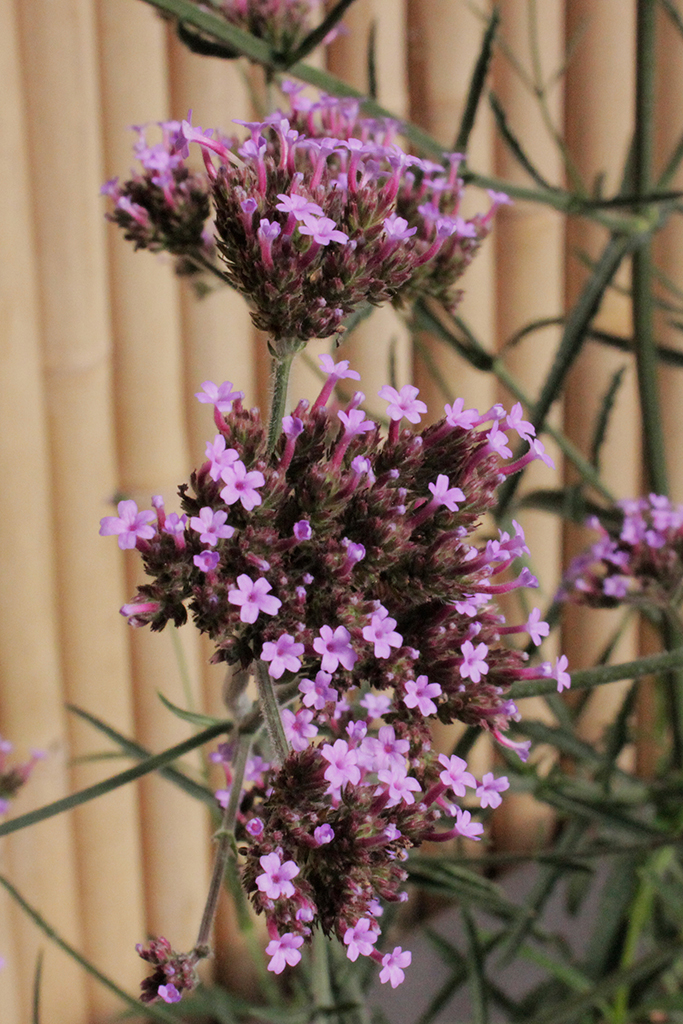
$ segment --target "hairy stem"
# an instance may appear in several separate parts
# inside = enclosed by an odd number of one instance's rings
[[[234,843],[234,835],[235,823],[241,795],[246,764],[251,744],[251,733],[239,733],[236,742],[237,746],[233,763],[233,774],[229,798],[223,816],[221,826],[217,834],[219,838],[210,885],[195,947],[200,955],[207,955],[203,951],[208,947],[210,935],[230,851]]]
[[[273,389],[268,429],[268,438],[267,447],[268,455],[272,453],[282,429],[282,421],[286,407],[289,375],[294,353],[290,353],[283,356],[274,356],[272,362],[271,380]]]
[[[259,659],[256,663],[256,677],[258,689],[259,702],[276,763],[281,764],[289,752],[289,747],[282,723],[278,702],[274,690],[273,681],[268,672],[266,663]]]

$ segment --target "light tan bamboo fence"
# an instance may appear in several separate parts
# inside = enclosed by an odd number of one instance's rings
[[[125,760],[85,761],[86,755],[114,749],[64,707],[75,703],[155,751],[188,733],[158,702],[158,689],[175,702],[218,711],[221,674],[207,664],[208,648],[186,627],[177,638],[129,630],[116,611],[133,590],[139,567],[96,531],[119,491],[147,505],[151,494],[162,493],[173,510],[177,483],[187,478],[212,430],[209,415],[192,397],[204,379],[230,379],[256,404],[267,401],[265,350],[240,299],[226,291],[198,301],[165,261],[134,252],[105,224],[98,185],[132,166],[130,125],[182,116],[193,106],[197,123],[229,128],[232,118],[250,116],[249,81],[258,93],[258,77],[239,64],[188,54],[149,7],[135,0],[10,0],[0,5],[1,163],[0,351],[2,358],[0,533],[0,731],[24,757],[32,746],[49,751],[11,813],[38,807],[128,764]],[[49,923],[104,971],[133,993],[141,976],[133,944],[160,930],[181,947],[194,941],[207,877],[209,823],[205,813],[163,781],[150,780],[0,841],[0,866]],[[501,40],[491,82],[533,160],[551,181],[562,183],[567,173],[547,126],[565,130],[573,164],[588,188],[603,169],[610,189],[616,186],[632,125],[634,0],[502,0]],[[375,23],[379,101],[431,131],[447,149],[453,145],[488,6],[457,0],[356,0],[346,18],[350,33],[331,46],[326,59],[332,72],[365,89],[367,41]],[[493,353],[528,319],[557,316],[576,297],[585,275],[579,255],[595,259],[605,238],[584,220],[568,227],[550,210],[521,203],[500,213],[494,234],[466,277],[462,316]],[[41,1015],[52,1024],[95,1024],[115,1010],[116,1000],[64,957],[4,895],[0,897],[0,1018],[3,1024],[26,1024],[37,954],[45,950]],[[472,369],[435,339],[421,335],[413,353],[403,325],[390,311],[380,311],[346,343],[343,353],[358,369],[372,410],[392,352],[399,384],[417,381],[436,418],[448,393],[482,408],[508,398],[490,377]],[[617,496],[638,494],[642,486],[632,360],[589,344],[575,367],[564,405],[564,428],[586,450],[592,420],[616,367],[628,367],[602,460],[607,480]],[[664,19],[660,20],[660,152],[679,136],[682,118],[683,45]],[[563,546],[559,522],[537,512],[524,518],[546,602],[557,584]],[[529,181],[496,137],[491,113],[482,107],[468,152],[472,167],[522,183]],[[587,663],[605,643],[615,619],[574,610],[567,617],[561,644],[573,668]],[[509,368],[533,397],[548,366],[559,333],[553,327],[537,332],[506,355]],[[496,842],[507,848],[528,846],[550,825],[546,813],[510,798],[496,828]],[[662,377],[673,496],[682,501],[680,371],[668,369]],[[250,981],[228,908],[218,923],[222,946],[236,951],[218,960],[218,968],[233,984]],[[683,234],[673,221],[658,243],[657,262],[680,288]],[[586,710],[584,736],[596,744],[615,704],[605,687]],[[597,322],[627,337],[631,329],[622,295],[612,290]],[[568,74],[548,88],[544,117],[528,85],[551,82],[571,44]],[[316,375],[303,361],[294,373],[292,395],[316,390]],[[542,468],[530,477],[530,486],[554,487],[562,477]],[[616,652],[626,658],[637,651],[639,637],[631,628]],[[679,332],[661,317],[660,339],[681,348]],[[567,530],[565,558],[586,542],[580,531]],[[494,755],[486,743],[477,748],[477,771],[487,770]],[[177,655],[181,648],[189,685],[185,686]],[[482,193],[472,194],[474,208],[487,203]],[[645,703],[640,713],[644,738],[648,728]],[[647,771],[647,744],[642,744],[641,767]]]

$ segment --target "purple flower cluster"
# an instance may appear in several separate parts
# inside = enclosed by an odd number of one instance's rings
[[[196,965],[200,957],[196,952],[188,954],[175,952],[166,938],[160,937],[150,941],[147,947],[138,944],[135,949],[141,958],[154,966],[154,972],[141,983],[142,993],[140,997],[142,1002],[148,1003],[158,1000],[168,1003],[180,1002],[183,991],[193,990],[197,983]]]
[[[625,499],[616,503],[622,519],[617,527],[608,529],[593,515],[586,524],[600,534],[597,542],[573,561],[566,572],[558,598],[594,606],[613,607],[619,604],[649,605],[665,609],[679,604],[683,579],[683,505],[674,505],[666,496],[652,494],[639,499]]]
[[[466,220],[458,213],[464,184],[457,176],[460,154],[446,154],[447,167],[409,155],[395,142],[396,124],[360,118],[357,102],[322,96],[317,102],[306,99],[291,85],[291,114],[276,112],[260,122],[236,122],[249,129],[250,137],[241,144],[182,121],[162,124],[163,142],[149,148],[141,131],[136,151],[145,171],[120,187],[115,180],[104,187],[116,205],[109,217],[120,225],[137,247],[164,248],[181,258],[182,271],[210,265],[249,300],[255,325],[269,333],[279,354],[296,350],[312,337],[326,337],[343,330],[342,321],[363,303],[404,302],[419,295],[434,295],[452,310],[461,296],[453,287],[489,231],[494,210],[508,198],[492,192],[489,212]],[[211,265],[211,244],[206,226],[210,194],[215,208],[216,244],[225,266]],[[190,174],[185,165],[190,142],[201,146],[206,175]]]
[[[8,755],[14,750],[11,742],[0,737],[0,816],[5,814],[9,808],[10,801],[27,781],[37,763],[46,757],[45,751],[33,750],[29,761],[19,764],[8,764]]]
[[[176,269],[179,274],[193,274],[216,255],[212,235],[206,226],[211,211],[207,175],[190,172],[176,146],[181,127],[179,122],[160,122],[157,126],[161,131],[161,141],[148,145],[146,134],[151,126],[134,127],[138,137],[133,150],[143,170],[121,185],[117,177],[102,185],[101,192],[113,201],[113,209],[105,216],[124,230],[125,239],[133,242],[135,249],[146,248],[153,252],[167,251],[177,257]]]
[[[478,545],[471,535],[495,501],[496,487],[528,457],[509,464],[508,429],[529,440],[529,458],[548,459],[518,405],[508,414],[499,404],[481,414],[457,401],[439,422],[420,431],[401,429],[402,418],[417,425],[425,409],[414,387],[382,388],[391,425],[386,438],[361,409],[365,395],[356,391],[348,407],[335,412],[326,405],[336,383],[359,375],[325,355],[320,362],[328,377],[313,406],[302,400],[283,421],[282,433],[271,455],[258,410],[246,410],[231,384],[204,384],[198,400],[213,403],[217,435],[207,445],[205,462],[180,489],[183,514],[167,514],[161,497],[153,498],[154,512],[139,512],[133,502],[120,502],[118,517],[104,517],[100,532],[139,549],[150,579],[122,611],[133,625],[162,629],[169,620],[182,625],[189,608],[196,623],[215,643],[214,659],[250,671],[258,661],[287,702],[298,693],[300,706],[282,708],[281,717],[290,752],[278,767],[254,758],[246,773],[249,783],[236,816],[245,887],[269,923],[271,969],[277,973],[300,959],[300,948],[317,925],[346,945],[350,960],[366,954],[382,965],[381,979],[398,985],[410,956],[398,947],[385,955],[376,950],[382,900],[403,900],[407,851],[426,840],[480,836],[483,826],[454,801],[470,791],[481,807],[496,807],[508,783],[489,774],[477,782],[461,758],[435,754],[430,745],[430,722],[458,720],[484,728],[525,759],[529,745],[508,740],[506,730],[519,711],[505,693],[514,681],[555,675],[559,688],[567,684],[566,660],[529,667],[526,654],[505,644],[505,635],[525,632],[538,644],[549,629],[535,609],[524,624],[508,625],[494,602],[497,595],[538,583],[526,568],[515,574],[512,563],[528,551],[520,525]],[[224,751],[227,788],[219,797],[226,804],[232,779],[228,748]]]

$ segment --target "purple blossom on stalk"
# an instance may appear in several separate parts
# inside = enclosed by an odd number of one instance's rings
[[[322,656],[321,670],[330,674],[335,672],[339,665],[348,670],[352,670],[358,656],[353,649],[350,642],[351,637],[347,629],[343,626],[339,626],[334,629],[327,625],[320,627],[319,636],[314,639],[313,644],[314,650]]]
[[[377,394],[388,402],[387,413],[391,420],[400,420],[404,417],[414,424],[419,423],[423,414],[427,413],[427,407],[425,403],[417,399],[419,389],[411,385],[404,385],[399,391],[388,385],[384,385]]]
[[[483,643],[479,643],[476,649],[470,640],[466,640],[461,646],[461,651],[463,658],[459,671],[462,678],[470,678],[474,683],[478,683],[483,675],[488,674],[489,668],[486,658],[488,651],[488,647]]]
[[[232,505],[239,500],[246,511],[251,511],[262,502],[262,498],[256,489],[265,485],[265,478],[259,470],[249,471],[240,460],[222,468],[221,477],[226,486],[221,490],[220,495],[225,504]]]
[[[220,561],[220,556],[218,552],[205,550],[193,557],[193,562],[201,571],[206,573],[213,572],[217,567]]]
[[[261,652],[261,660],[270,663],[268,671],[270,676],[275,679],[281,678],[285,671],[296,673],[301,669],[301,657],[304,653],[304,645],[295,641],[294,637],[285,633],[280,636],[275,643],[266,641]]]
[[[299,868],[291,859],[282,863],[280,853],[274,852],[260,858],[260,863],[263,873],[256,878],[256,886],[270,899],[290,898],[294,895],[295,889],[291,880],[299,874]]]
[[[132,500],[125,500],[118,503],[118,517],[110,516],[102,518],[99,532],[100,536],[118,535],[118,546],[123,550],[135,548],[139,539],[148,540],[155,536],[156,530],[151,524],[156,517],[151,510],[139,511],[136,503]]]
[[[383,984],[390,982],[392,988],[395,988],[404,981],[405,976],[404,969],[410,965],[412,960],[412,955],[410,951],[405,951],[399,946],[393,948],[392,953],[385,954],[381,959],[382,969],[379,974],[380,982]]]
[[[476,795],[479,799],[482,808],[490,807],[495,808],[499,806],[502,802],[502,798],[500,794],[509,788],[509,780],[504,776],[494,777],[493,773],[488,772],[484,775],[481,783],[477,786]]]
[[[245,574],[241,574],[236,580],[237,588],[228,592],[228,602],[240,607],[240,617],[242,622],[255,623],[260,612],[270,615],[276,615],[282,603],[277,597],[270,595],[271,585],[266,579],[260,578],[255,581]]]
[[[370,625],[363,628],[362,633],[365,640],[374,644],[374,653],[376,658],[387,658],[391,656],[391,647],[398,648],[402,645],[403,639],[399,633],[395,631],[396,620],[390,617],[386,608],[380,605],[378,609],[370,615]]]
[[[265,951],[271,959],[267,969],[277,974],[281,974],[286,965],[293,966],[300,962],[301,958],[300,948],[304,942],[303,936],[288,932],[283,935],[271,940],[268,944]]]
[[[223,414],[229,412],[232,407],[233,401],[244,398],[244,393],[240,391],[233,392],[232,387],[232,382],[228,381],[223,382],[220,386],[216,386],[212,381],[204,381],[201,386],[203,391],[194,394],[200,403],[208,403],[213,405]]]
[[[373,952],[373,947],[379,936],[379,930],[375,921],[363,917],[354,926],[347,928],[343,938],[344,944],[348,947],[347,956],[349,960],[355,961],[359,955],[368,956]]]
[[[190,527],[200,534],[200,541],[214,548],[220,539],[233,537],[234,528],[226,525],[227,513],[222,510],[214,511],[209,505],[201,509],[198,516],[190,518]]]
[[[385,438],[374,425],[351,438],[327,403],[329,381],[354,373],[328,356],[321,365],[329,373],[319,403],[300,402],[282,421],[282,433],[270,451],[260,415],[235,400],[228,411],[214,415],[218,430],[206,461],[180,490],[183,514],[170,541],[162,499],[154,498],[158,530],[139,546],[147,577],[127,611],[135,625],[184,621],[189,611],[215,644],[214,659],[253,674],[256,659],[267,664],[276,699],[289,702],[298,687],[300,703],[280,711],[290,752],[276,765],[267,744],[255,748],[260,765],[248,773],[237,805],[236,836],[243,850],[242,879],[257,912],[264,914],[274,948],[272,964],[282,970],[317,927],[343,941],[380,964],[387,951],[374,953],[379,900],[404,900],[405,857],[424,840],[442,841],[458,835],[479,840],[484,827],[455,804],[474,786],[484,807],[497,803],[508,783],[486,777],[478,786],[464,761],[437,755],[429,743],[429,716],[478,726],[524,758],[527,744],[508,739],[507,729],[520,715],[507,693],[512,682],[549,677],[554,667],[534,665],[503,636],[527,630],[533,638],[546,630],[535,612],[522,624],[506,626],[495,605],[496,595],[534,582],[528,571],[505,583],[494,582],[527,548],[520,528],[480,542],[474,530],[494,504],[503,464],[489,443],[491,423],[504,424],[507,413],[497,405],[479,417],[455,402],[452,419]],[[226,510],[225,477],[237,472],[263,500]],[[364,423],[359,391],[344,413],[351,428]],[[639,544],[658,531],[660,518],[632,531]],[[235,791],[226,747],[224,801]],[[216,546],[197,554],[205,529],[216,537]],[[159,985],[182,987],[174,974],[157,978],[154,999]],[[657,516],[669,523],[672,511],[658,504]],[[220,475],[210,469],[234,451]],[[232,535],[217,537],[230,515]],[[298,872],[289,879],[278,874],[287,864]],[[445,813],[456,820],[450,828],[439,827]],[[302,941],[281,948],[285,935]],[[444,499],[451,508],[437,515]],[[610,557],[622,557],[611,543]]]
[[[419,675],[416,680],[408,680],[405,685],[406,694],[403,699],[403,703],[409,708],[417,708],[424,717],[437,713],[437,706],[431,698],[440,696],[442,692],[441,686],[437,683],[429,683],[426,675]]]
[[[310,710],[301,708],[295,713],[286,708],[281,711],[282,722],[287,740],[293,750],[302,751],[306,749],[311,741],[318,733],[318,727],[312,724],[314,713]]]

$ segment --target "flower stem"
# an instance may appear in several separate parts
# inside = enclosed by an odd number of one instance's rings
[[[260,706],[273,751],[274,758],[277,764],[281,764],[289,753],[289,747],[281,720],[278,702],[274,691],[273,682],[268,672],[266,663],[259,659],[256,663],[256,676]]]
[[[211,881],[195,947],[199,956],[206,956],[210,935],[220,892],[231,847],[234,842],[234,828],[241,795],[246,764],[251,744],[251,734],[246,732],[237,734],[237,745],[233,765],[233,775],[229,798],[223,816],[221,827],[217,833],[219,837]]]
[[[282,420],[286,408],[289,374],[294,353],[289,353],[283,356],[274,356],[272,360],[272,372],[271,376],[273,389],[268,429],[267,451],[269,455],[273,452],[276,443],[282,429]]]

